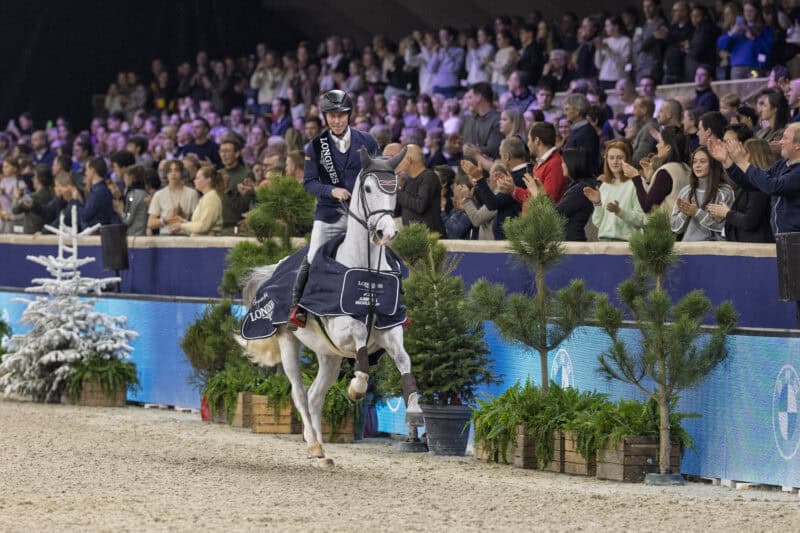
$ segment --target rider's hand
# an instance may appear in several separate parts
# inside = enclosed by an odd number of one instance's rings
[[[350,192],[344,188],[336,187],[331,192],[331,196],[336,199],[343,201],[348,200],[351,196]]]

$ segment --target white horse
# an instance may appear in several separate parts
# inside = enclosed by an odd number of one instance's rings
[[[393,359],[400,373],[408,421],[420,421],[421,413],[415,380],[411,373],[411,363],[403,342],[403,326],[399,325],[386,329],[367,328],[366,323],[348,316],[315,317],[309,313],[306,327],[291,332],[284,323],[272,337],[242,342],[250,359],[261,365],[273,366],[280,362],[292,386],[292,399],[302,419],[304,436],[309,457],[323,459],[322,407],[327,392],[338,377],[343,356],[356,359],[355,375],[348,388],[348,395],[355,400],[363,398],[368,386],[368,355],[383,349]],[[335,256],[335,260],[346,267],[383,271],[387,270],[385,247],[396,235],[397,229],[393,216],[396,204],[397,179],[394,170],[405,155],[404,151],[390,159],[370,158],[365,151],[360,152],[362,169],[357,177],[349,207],[346,235]],[[244,303],[249,310],[259,288],[272,277],[277,265],[254,268],[247,279],[243,293]],[[319,371],[308,392],[302,383],[299,359],[301,343],[315,353],[319,362]]]

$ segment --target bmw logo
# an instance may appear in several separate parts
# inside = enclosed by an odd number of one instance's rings
[[[558,350],[553,359],[550,371],[550,379],[560,386],[562,388],[574,387],[574,370],[571,357],[567,351],[563,348]]]
[[[773,393],[772,412],[773,433],[779,454],[787,461],[794,457],[800,446],[800,422],[798,418],[798,400],[800,396],[800,378],[794,367],[790,365],[785,365],[780,370],[777,377]]]

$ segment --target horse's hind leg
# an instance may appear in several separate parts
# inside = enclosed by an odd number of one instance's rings
[[[306,389],[303,383],[299,360],[299,343],[293,335],[285,331],[278,334],[283,368],[291,384],[291,392],[294,404],[300,414],[303,425],[303,433],[309,456],[320,458],[324,457],[321,441],[313,429],[309,412]]]
[[[319,441],[323,442],[324,438],[322,430],[322,409],[327,392],[333,384],[338,379],[342,358],[337,355],[316,354],[319,364],[319,369],[317,375],[308,392],[308,402],[312,425]]]

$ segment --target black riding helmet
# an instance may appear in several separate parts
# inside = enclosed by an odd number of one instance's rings
[[[331,90],[324,94],[321,99],[320,109],[323,115],[329,112],[338,112],[351,113],[353,108],[352,100],[347,94],[346,92],[339,90]]]

